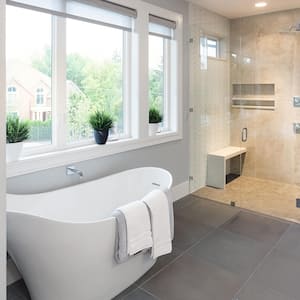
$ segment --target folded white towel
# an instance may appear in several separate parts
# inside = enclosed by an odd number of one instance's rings
[[[122,212],[124,216],[126,221],[127,237],[127,249],[128,255],[133,255],[145,249],[152,247],[153,243],[151,231],[151,226],[149,213],[147,207],[144,202],[140,201],[136,201],[118,208],[118,210]]]
[[[171,232],[170,220],[169,201],[165,193],[158,189],[154,190],[145,196],[142,200],[148,207],[150,212],[151,220],[152,233],[153,243],[152,251],[151,255],[153,259],[155,259],[160,256],[170,253],[172,251]]]

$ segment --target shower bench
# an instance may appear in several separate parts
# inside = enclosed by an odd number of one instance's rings
[[[209,153],[208,152],[207,169],[207,185],[213,187],[217,188],[224,189],[226,184],[227,166],[227,161],[231,159],[240,157],[247,152],[247,149],[242,147],[235,147],[231,146]],[[241,169],[241,159],[239,162],[239,169]]]

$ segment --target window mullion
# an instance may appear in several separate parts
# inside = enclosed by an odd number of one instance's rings
[[[52,67],[52,77],[53,85],[52,83],[53,95],[53,141],[54,145],[58,148],[62,148],[66,145],[67,119],[67,106],[66,73],[66,19],[59,17],[53,16],[53,44]]]
[[[138,76],[136,79],[138,83],[138,90],[139,92],[137,101],[136,106],[137,107],[136,114],[138,121],[138,137],[141,139],[148,138],[149,107],[149,89],[148,85],[149,81],[149,58],[148,44],[149,46],[148,34],[149,30],[148,25],[149,13],[145,10],[140,10],[136,22],[136,31],[139,38],[138,43],[138,55],[136,56],[139,60],[138,64],[139,68],[138,72]]]
[[[164,113],[164,118],[165,122],[164,126],[166,130],[170,130],[170,109],[171,105],[170,100],[170,87],[171,89],[170,82],[171,67],[170,62],[170,40],[166,39],[164,39],[164,58],[163,56],[164,62]]]
[[[130,123],[131,117],[131,103],[130,99],[132,98],[131,95],[131,79],[132,81],[131,74],[131,45],[132,43],[131,38],[131,34],[125,31],[123,33],[123,55],[122,60],[123,66],[122,74],[123,72],[123,104],[124,132],[125,136],[131,136],[132,132],[131,131],[132,125],[134,126],[135,125]]]

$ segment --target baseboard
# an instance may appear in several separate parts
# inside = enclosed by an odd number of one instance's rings
[[[188,195],[189,193],[189,182],[187,181],[182,183],[178,185],[177,185],[172,188],[172,192],[174,197],[174,201],[176,201]]]
[[[8,258],[7,261],[7,286],[12,284],[17,281],[21,279],[21,276],[18,270],[17,269],[16,265],[14,263],[11,258]]]

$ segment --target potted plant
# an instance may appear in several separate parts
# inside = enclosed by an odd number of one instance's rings
[[[150,107],[149,112],[149,134],[150,136],[154,136],[158,131],[159,127],[159,123],[161,123],[163,119],[163,117],[162,115],[157,108],[153,107]]]
[[[30,128],[29,122],[20,120],[20,118],[15,116],[8,116],[6,122],[6,152],[7,162],[15,161],[18,160],[21,154],[23,147],[23,141],[27,140],[29,138]]]
[[[113,119],[111,115],[103,111],[96,110],[93,114],[90,115],[89,122],[91,126],[94,130],[94,134],[95,140],[97,144],[104,144],[106,143],[108,138],[109,130],[113,125]]]

